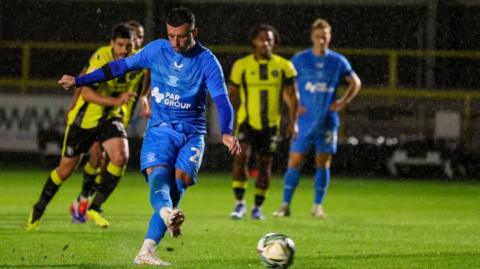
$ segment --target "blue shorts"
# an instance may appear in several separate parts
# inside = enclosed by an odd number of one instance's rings
[[[322,153],[325,154],[335,154],[337,150],[338,132],[338,128],[333,128],[335,129],[326,130],[322,132],[319,132],[305,136],[302,136],[300,131],[296,138],[294,138],[290,146],[290,152],[302,153],[307,154],[313,144],[315,148],[315,153],[318,154]]]
[[[168,167],[179,169],[185,172],[195,180],[201,165],[205,146],[204,138],[204,134],[189,134],[177,131],[173,126],[156,126],[147,129],[145,134],[141,152],[140,161],[141,170],[143,171],[148,168],[160,165],[164,165]]]

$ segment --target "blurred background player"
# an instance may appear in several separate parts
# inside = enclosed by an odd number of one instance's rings
[[[149,68],[152,74],[151,108],[152,112],[144,138],[141,155],[141,169],[147,176],[150,189],[150,201],[154,210],[146,237],[138,254],[134,260],[134,264],[171,265],[155,256],[156,248],[167,230],[176,238],[180,233],[180,226],[184,220],[184,214],[177,207],[187,187],[194,184],[203,157],[206,126],[204,114],[206,106],[206,96],[208,91],[216,104],[221,130],[223,144],[228,147],[231,154],[237,154],[241,151],[237,138],[233,136],[233,110],[229,100],[222,69],[218,61],[211,51],[201,45],[195,38],[197,34],[194,15],[186,8],[181,7],[172,9],[167,16],[166,24],[168,41],[159,39],[147,44],[145,48],[136,54],[127,58],[109,63],[96,71],[81,77],[63,76],[59,82],[66,89],[75,86],[87,85],[121,76],[128,71]],[[176,189],[177,195],[172,199],[170,189]]]
[[[311,33],[312,48],[298,53],[291,59],[298,73],[297,80],[297,86],[300,96],[300,104],[298,120],[298,135],[294,137],[291,143],[287,170],[284,176],[284,190],[282,207],[272,214],[277,217],[290,216],[290,203],[296,187],[299,181],[300,171],[306,153],[314,146],[315,152],[315,162],[316,170],[314,178],[315,193],[314,206],[312,210],[312,216],[318,218],[324,218],[325,214],[322,205],[330,180],[330,169],[332,154],[336,153],[339,122],[338,112],[351,102],[360,90],[361,82],[348,61],[344,56],[328,48],[331,40],[331,26],[326,20],[318,19],[312,24]],[[348,87],[344,95],[336,100],[336,90],[343,77],[347,81]]]
[[[288,107],[290,119],[288,129],[290,135],[294,135],[295,118],[298,102],[294,85],[294,80],[296,73],[294,66],[291,62],[271,52],[280,39],[277,32],[271,25],[261,24],[252,29],[250,37],[253,47],[253,53],[235,61],[231,73],[229,87],[229,96],[237,113],[236,122],[236,127],[242,150],[240,155],[235,156],[233,166],[233,189],[237,202],[231,215],[232,219],[241,219],[246,213],[246,204],[244,197],[247,185],[247,168],[252,151],[254,152],[258,174],[255,185],[255,202],[250,216],[254,219],[264,219],[261,210],[269,185],[273,155],[278,144],[281,118],[281,99],[283,98]]]
[[[102,175],[105,171],[106,165],[108,162],[107,155],[103,152],[99,142],[97,140],[89,150],[89,159],[84,168],[84,177],[81,191],[76,200],[70,205],[70,214],[74,223],[84,223],[86,219],[86,212],[88,205],[89,198],[93,198],[94,192],[102,182]],[[139,98],[127,103],[122,106],[122,118],[125,129],[127,130],[139,99],[142,103],[140,116],[147,118],[149,113],[147,96],[149,84],[149,75],[146,69],[129,73],[126,77],[126,84],[127,91],[135,92]],[[144,35],[144,28],[138,21],[130,21],[125,24],[131,28],[133,35],[133,45],[131,53],[135,53],[143,47]],[[81,90],[77,89],[74,95],[74,99],[76,94]]]
[[[104,227],[108,226],[108,222],[100,215],[99,207],[108,197],[122,175],[128,159],[128,145],[121,117],[121,106],[130,101],[136,94],[126,90],[126,80],[122,78],[92,86],[83,86],[74,107],[69,113],[64,139],[60,163],[50,174],[43,188],[39,199],[33,208],[25,224],[25,229],[30,230],[37,228],[46,207],[58,190],[61,184],[72,174],[76,167],[81,153],[86,153],[97,138],[100,141],[110,160],[104,176],[105,185],[99,189],[88,211],[90,218],[95,221],[97,225]],[[113,28],[110,45],[99,48],[91,58],[86,73],[92,72],[112,60],[125,58],[130,52],[132,48],[132,34],[130,28],[123,24],[119,24]]]

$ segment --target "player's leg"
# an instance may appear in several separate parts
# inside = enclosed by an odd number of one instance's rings
[[[252,143],[252,149],[256,154],[256,166],[258,169],[258,175],[255,184],[255,193],[254,206],[252,209],[251,216],[253,219],[262,220],[264,219],[261,208],[265,200],[270,183],[272,160],[273,162],[273,155],[277,149],[279,139],[278,138],[277,128],[275,127],[267,130],[257,131],[253,131],[255,139]]]
[[[147,129],[142,147],[141,156],[141,169],[146,172],[150,190],[150,199],[151,205],[154,211],[150,220],[149,226],[146,237],[138,254],[134,260],[135,264],[145,264],[162,265],[169,264],[160,260],[155,254],[155,250],[168,228],[168,224],[173,222],[177,225],[179,220],[183,220],[183,213],[178,210],[174,211],[170,193],[176,174],[174,171],[175,162],[177,158],[178,146],[183,139],[178,134],[168,127],[156,127]]]
[[[254,206],[252,209],[251,216],[254,219],[261,220],[265,219],[262,213],[261,208],[266,198],[266,194],[270,185],[271,169],[273,158],[271,154],[266,154],[259,152],[256,157],[256,164],[259,173],[255,183],[255,187]]]
[[[29,231],[38,227],[40,218],[41,218],[47,206],[58,190],[63,181],[69,178],[74,171],[79,160],[79,156],[82,152],[86,152],[91,144],[94,133],[94,131],[73,126],[67,126],[65,132],[61,158],[58,166],[51,171],[44,185],[39,199],[35,204],[25,224],[25,228]]]
[[[170,195],[171,177],[173,168],[168,165],[158,165],[156,166],[147,168],[146,171],[150,192],[150,202],[154,211],[151,217],[147,233],[141,248],[134,260],[135,265],[136,264],[170,265],[170,264],[159,259],[155,253],[157,246],[164,236],[164,235],[168,228],[166,222],[161,216],[168,220],[168,214],[172,212],[172,203]]]
[[[281,207],[276,211],[272,214],[276,217],[280,217],[289,216],[291,212],[290,209],[290,205],[293,195],[298,184],[300,178],[300,174],[304,159],[305,154],[310,148],[312,143],[312,139],[308,136],[302,136],[300,132],[298,136],[293,139],[290,148],[287,171],[285,173],[284,177],[284,181],[283,198]]]
[[[101,160],[103,156],[102,150],[99,142],[97,141],[92,144],[89,150],[89,159],[86,163],[84,167],[82,188],[80,193],[70,207],[70,212],[72,219],[73,223],[85,223],[86,210],[88,209],[88,199],[93,195],[95,188],[95,181],[99,173],[100,169],[99,169]]]
[[[117,137],[106,140],[102,145],[110,159],[103,175],[101,184],[97,188],[96,192],[87,212],[88,217],[92,219],[98,227],[106,228],[109,226],[109,222],[101,215],[102,212],[101,207],[113,192],[124,173],[126,165],[127,164],[129,155],[128,142],[126,138],[121,138]]]
[[[87,212],[87,216],[94,221],[96,225],[103,228],[107,228],[109,226],[109,222],[101,215],[101,206],[109,197],[115,189],[124,173],[129,157],[129,150],[126,132],[120,119],[113,119],[103,123],[99,128],[98,136],[104,150],[108,156],[109,160],[102,178],[102,182],[98,187]]]
[[[251,145],[242,141],[240,144],[241,148],[241,153],[234,156],[233,169],[232,187],[236,202],[235,206],[231,214],[231,219],[242,219],[246,212],[246,204],[244,196],[248,185],[248,163],[250,158],[251,152]]]
[[[84,180],[82,185],[82,189],[79,197],[83,198],[87,198],[87,199],[93,195],[95,191],[95,182],[100,173],[101,169],[100,169],[103,158],[104,160],[104,155],[99,141],[96,141],[92,146],[89,151],[90,157],[88,161],[84,167]]]
[[[63,156],[60,161],[59,165],[55,169],[51,171],[44,185],[38,201],[35,203],[27,221],[25,224],[25,228],[28,230],[32,230],[38,227],[40,218],[41,218],[47,206],[51,200],[57,192],[60,186],[73,172],[79,159],[79,156],[70,158]]]
[[[330,175],[330,167],[332,156],[331,154],[320,154],[315,155],[316,170],[314,178],[315,193],[314,206],[312,210],[312,216],[318,218],[322,218],[326,217],[323,208],[323,203],[328,187],[330,183],[331,176]]]
[[[287,170],[284,175],[283,198],[281,207],[273,213],[273,216],[278,217],[284,217],[290,215],[290,206],[294,193],[299,181],[300,177],[300,172],[303,162],[304,158],[304,154],[300,152],[290,152],[288,160],[288,166]]]
[[[174,187],[176,191],[176,197],[173,197],[173,207],[177,209],[185,193],[187,187],[194,185],[202,162],[205,147],[204,136],[196,134],[191,134],[186,136],[186,141],[179,150],[175,164],[175,182]],[[171,234],[175,237],[180,234],[180,226],[184,220],[179,217],[176,221],[172,216],[169,217],[173,220],[168,223]]]
[[[251,153],[251,149],[252,129],[247,123],[239,124],[238,135],[241,148],[241,153],[234,156],[233,168],[232,187],[234,195],[236,202],[233,210],[230,215],[232,219],[242,219],[246,212],[246,203],[244,198],[245,194],[248,184],[248,164],[250,159]]]
[[[323,202],[329,186],[331,178],[330,169],[331,165],[332,155],[336,152],[337,148],[337,129],[333,129],[327,131],[321,135],[317,141],[316,148],[316,154],[315,158],[316,170],[314,178],[315,193],[314,204],[312,211],[312,216],[316,218],[325,218],[326,216],[323,209]]]

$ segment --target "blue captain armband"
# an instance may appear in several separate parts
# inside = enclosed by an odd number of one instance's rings
[[[110,80],[122,75],[129,71],[129,69],[124,59],[113,61],[106,64],[99,69],[85,75],[77,77],[75,77],[75,83],[76,87],[84,86],[85,85],[89,85]]]
[[[217,108],[217,112],[221,130],[221,134],[232,134],[233,132],[233,125],[234,117],[233,108],[228,98],[228,95],[224,94],[214,97],[213,99],[215,103]]]

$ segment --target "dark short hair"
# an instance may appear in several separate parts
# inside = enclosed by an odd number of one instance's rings
[[[250,41],[253,41],[260,33],[261,32],[268,32],[268,31],[272,32],[274,36],[274,41],[276,46],[280,41],[280,37],[278,32],[273,26],[266,24],[258,24],[251,29],[249,35]]]
[[[115,25],[112,31],[111,38],[111,40],[115,40],[117,38],[125,38],[130,39],[134,36],[133,35],[130,27],[125,24],[121,23],[116,25]]]
[[[184,7],[176,7],[178,8],[173,8],[168,14],[166,19],[166,23],[172,26],[177,27],[183,24],[187,23],[193,25],[195,25],[195,17],[193,13],[188,9]]]

